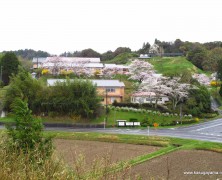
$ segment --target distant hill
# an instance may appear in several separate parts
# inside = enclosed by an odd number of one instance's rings
[[[157,72],[162,74],[166,76],[176,76],[181,74],[184,72],[190,71],[192,73],[203,73],[203,71],[198,68],[189,61],[184,57],[165,57],[161,58],[159,57],[155,57],[148,60],[150,63],[154,65],[154,67],[157,71]]]
[[[14,53],[18,56],[22,57],[23,59],[32,60],[34,56],[35,57],[46,57],[50,56],[50,54],[44,51],[37,51],[30,49],[26,49],[24,50],[10,51]],[[4,53],[8,51],[6,51],[1,52]]]
[[[124,64],[128,63],[130,59],[134,59],[138,57],[138,54],[134,53],[130,53],[127,52],[123,53],[122,53],[118,55],[114,58],[112,60],[104,61],[102,62],[106,63],[110,63],[111,65],[111,63],[116,64]]]

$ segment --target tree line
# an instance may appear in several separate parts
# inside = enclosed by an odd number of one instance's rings
[[[85,49],[81,51],[74,51],[73,53],[71,52],[65,52],[61,54],[60,55],[60,56],[71,57],[97,57],[101,58],[102,61],[105,61],[110,60],[123,53],[131,53],[131,49],[127,47],[119,47],[114,51],[112,51],[110,50],[106,52],[101,54],[98,52],[90,48],[89,49]]]
[[[204,43],[184,41],[177,39],[172,42],[161,41],[155,38],[154,44],[150,44],[149,42],[144,42],[141,48],[133,52],[129,47],[119,47],[114,51],[109,50],[103,53],[100,53],[90,48],[81,51],[67,52],[62,53],[60,56],[69,57],[99,57],[103,61],[108,61],[113,59],[119,55],[125,53],[147,54],[151,52],[154,45],[157,45],[161,49],[161,53],[182,53],[190,61],[199,68],[203,70],[210,71],[216,71],[218,66],[218,62],[222,57],[222,41],[217,41]],[[24,49],[26,50],[11,51],[19,57],[30,60],[34,57],[47,57],[52,55],[47,52],[43,51],[37,51],[30,49]],[[2,52],[6,54],[6,51]]]
[[[52,56],[47,52],[39,50],[37,51],[30,49],[26,49],[22,50],[23,49],[15,51],[10,51],[11,52],[15,54],[17,56],[27,60],[31,60],[35,57],[45,57]],[[1,52],[4,53],[9,52],[9,51],[5,51]]]

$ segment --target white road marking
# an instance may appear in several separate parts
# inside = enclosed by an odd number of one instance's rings
[[[219,124],[218,124],[206,127],[195,130],[195,131],[199,131],[210,128],[222,125],[222,123],[221,123]]]

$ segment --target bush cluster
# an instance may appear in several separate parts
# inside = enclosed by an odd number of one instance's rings
[[[66,82],[58,83],[54,86],[47,86],[42,82],[38,80],[32,78],[30,74],[23,70],[20,70],[19,74],[12,77],[9,86],[4,87],[3,91],[3,106],[6,111],[10,111],[11,110],[10,106],[14,100],[14,99],[18,97],[24,100],[27,100],[29,107],[33,112],[34,114],[41,115],[49,115],[47,114],[53,115],[57,114],[64,115],[79,115],[83,117],[90,118],[96,115],[97,110],[100,104],[99,98],[97,94],[96,87],[90,81],[84,80],[77,80],[71,81],[67,80]]]

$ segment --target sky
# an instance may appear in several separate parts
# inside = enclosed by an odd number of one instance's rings
[[[30,49],[46,51],[52,54],[60,54],[66,51],[67,52],[79,51],[84,49],[91,48],[101,53],[111,50],[113,51],[118,47],[128,47],[135,51],[142,47],[143,42],[148,42],[153,45],[155,38],[162,41],[173,41],[177,39],[184,41],[199,42],[222,41],[222,0],[0,0],[0,51],[4,51],[24,49]]]

